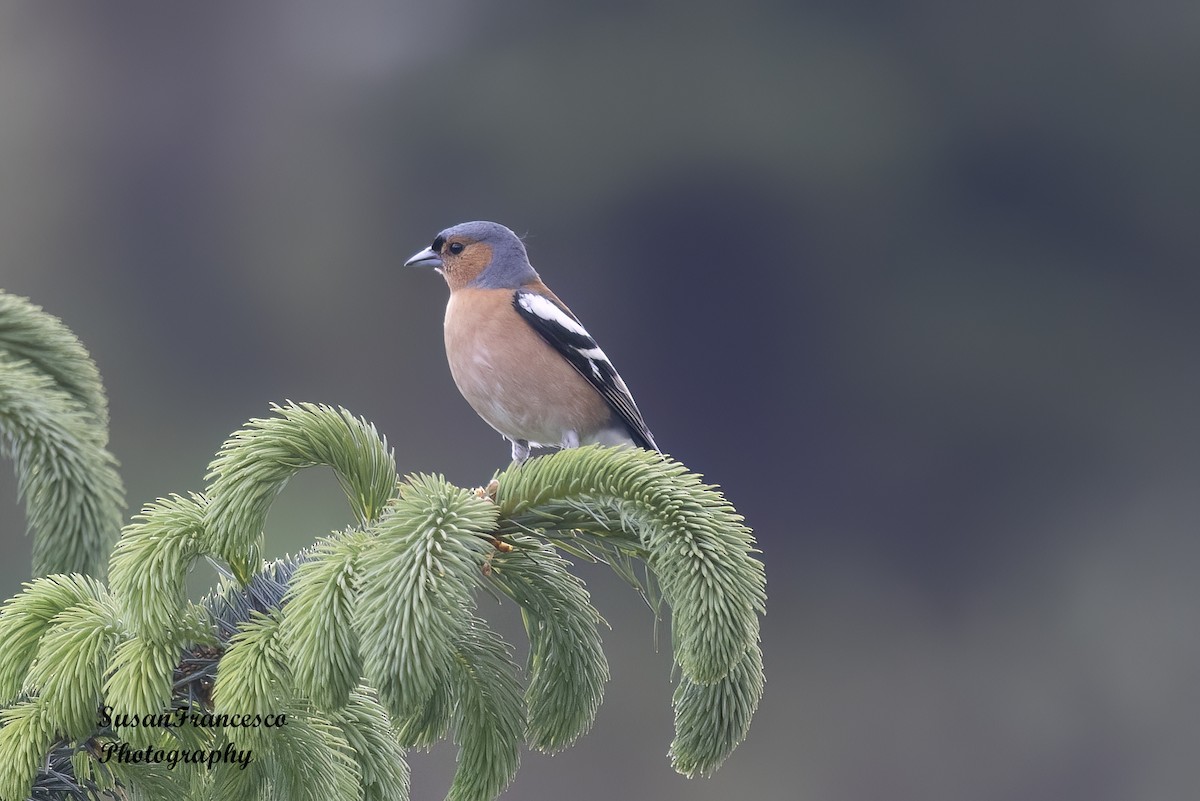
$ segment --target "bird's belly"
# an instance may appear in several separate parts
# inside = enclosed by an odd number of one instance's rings
[[[562,444],[572,430],[584,442],[608,423],[609,412],[596,392],[565,360],[538,339],[514,342],[489,335],[489,326],[480,326],[448,339],[447,353],[452,376],[462,395],[485,422],[509,439],[554,446]],[[529,336],[537,338],[537,334],[529,329]]]

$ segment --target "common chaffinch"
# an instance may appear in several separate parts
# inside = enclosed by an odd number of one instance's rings
[[[657,447],[627,387],[606,356],[569,308],[545,285],[531,265],[523,241],[507,227],[493,222],[478,221],[459,224],[441,231],[430,246],[411,257],[404,266],[430,266],[443,275],[451,291],[444,322],[446,352],[452,376],[460,392],[481,418],[511,442],[512,459],[519,462],[528,458],[531,447],[576,447],[582,444],[629,444],[657,451]]]

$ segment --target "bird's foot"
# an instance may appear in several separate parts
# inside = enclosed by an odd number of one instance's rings
[[[474,493],[477,497],[484,500],[488,500],[495,503],[497,499],[499,484],[497,480],[493,478],[485,487],[481,487],[475,488]]]

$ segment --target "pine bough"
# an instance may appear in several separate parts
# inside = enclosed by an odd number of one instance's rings
[[[587,447],[553,453],[504,470],[486,489],[468,490],[431,475],[397,476],[393,454],[372,425],[341,408],[288,402],[233,434],[213,460],[204,493],[158,499],[119,531],[124,494],[107,446],[107,410],[98,372],[81,345],[59,321],[21,298],[0,293],[0,430],[6,455],[14,461],[34,540],[34,579],[0,609],[0,798],[261,799],[407,799],[406,751],[452,736],[460,749],[450,800],[485,801],[498,795],[515,777],[522,743],[549,753],[568,747],[590,728],[609,673],[599,634],[601,618],[562,553],[603,561],[670,608],[673,652],[678,671],[671,764],[685,776],[710,775],[745,737],[764,688],[758,619],[765,613],[765,579],[751,532],[719,492],[669,457],[643,450]],[[314,465],[332,468],[349,502],[354,523],[292,558],[262,563],[263,526],[271,503],[292,475]],[[475,612],[479,590],[498,592],[519,604],[531,647],[524,671],[513,663],[510,647]],[[102,757],[116,749],[177,755],[254,753],[253,760],[131,762]],[[184,576],[202,558],[223,571],[219,585],[200,604],[188,601]],[[280,718],[286,726],[235,726],[229,722]]]

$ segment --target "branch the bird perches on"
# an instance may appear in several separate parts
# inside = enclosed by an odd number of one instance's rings
[[[484,801],[500,793],[516,775],[521,744],[552,753],[572,744],[591,727],[608,675],[596,609],[562,553],[604,562],[670,610],[673,654],[678,671],[671,764],[686,776],[710,775],[745,737],[764,687],[758,620],[765,611],[765,579],[752,534],[720,492],[668,456],[632,448],[586,447],[548,454],[499,472],[487,491],[460,488],[433,474],[397,477],[393,452],[371,424],[341,408],[289,401],[231,435],[210,466],[205,492],[158,499],[122,529],[104,571],[99,559],[121,514],[122,491],[107,444],[107,411],[94,364],[62,324],[23,299],[0,293],[0,377],[0,426],[6,453],[14,460],[35,538],[35,579],[0,608],[0,799],[70,798],[115,791],[142,799],[240,798],[408,798],[407,748],[429,746],[452,732],[460,754],[449,798]],[[349,502],[354,522],[293,557],[263,564],[263,526],[272,502],[292,475],[314,465],[331,467]],[[531,645],[524,670],[513,663],[510,648],[476,612],[475,595],[485,588],[518,603]],[[218,586],[200,604],[188,600],[184,577],[198,560],[210,559],[224,572]],[[176,755],[176,762],[105,760],[117,749]],[[248,763],[185,761],[179,754],[253,753]],[[130,726],[140,716],[165,714],[213,724]],[[284,715],[286,726],[218,725],[224,723]]]

